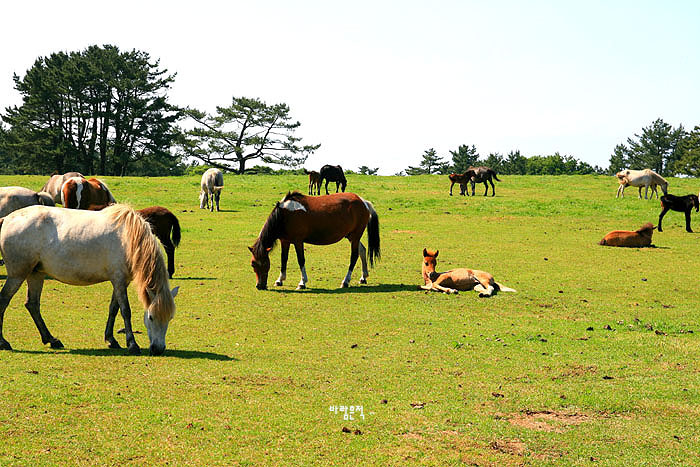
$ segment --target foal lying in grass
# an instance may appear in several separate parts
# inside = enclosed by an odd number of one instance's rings
[[[441,273],[435,272],[436,264],[436,259],[439,253],[439,249],[433,252],[424,248],[423,253],[423,260],[422,273],[425,284],[421,288],[425,290],[430,290],[456,294],[459,291],[465,291],[474,290],[478,292],[480,297],[490,297],[496,292],[500,291],[507,292],[516,292],[516,290],[504,286],[496,282],[491,274],[484,271],[460,268]]]

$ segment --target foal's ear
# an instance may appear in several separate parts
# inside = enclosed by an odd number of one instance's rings
[[[429,256],[427,252],[427,250],[425,247],[423,250],[423,256],[425,257]]]
[[[439,253],[439,250],[436,250],[434,255],[432,256],[435,258],[437,258]]]
[[[248,247],[249,251],[252,253],[254,253],[253,247],[249,246]]]
[[[179,291],[180,286],[177,286],[171,290],[171,294],[174,299],[177,295]]]

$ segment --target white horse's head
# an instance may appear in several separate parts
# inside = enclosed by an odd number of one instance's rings
[[[163,300],[158,298],[154,293],[149,290],[148,293],[151,299],[151,304],[144,313],[144,323],[148,333],[150,344],[150,355],[162,355],[166,347],[165,338],[169,323],[175,313],[170,314],[158,313],[156,308],[163,305]],[[175,287],[172,291],[168,291],[174,300],[179,290],[179,287]]]

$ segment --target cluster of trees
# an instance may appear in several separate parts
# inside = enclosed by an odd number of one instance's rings
[[[85,174],[122,175],[179,175],[189,170],[185,160],[197,160],[209,165],[243,173],[249,161],[254,160],[294,167],[302,164],[320,145],[302,145],[294,132],[301,124],[292,121],[286,103],[269,105],[255,98],[234,97],[230,106],[217,108],[213,115],[191,108],[180,108],[170,103],[168,93],[175,78],[147,53],[135,50],[124,52],[112,45],[92,46],[77,52],[60,52],[38,58],[22,78],[14,74],[15,89],[22,95],[22,105],[6,108],[0,123],[0,166],[5,173],[46,173],[78,170]],[[195,126],[186,131],[178,125],[188,117]]]
[[[700,176],[700,127],[696,126],[690,133],[681,125],[676,128],[660,119],[656,119],[651,125],[642,129],[641,133],[627,139],[626,144],[617,144],[610,159],[609,173],[614,173],[624,168],[640,169],[649,168],[664,176],[683,175]]]
[[[568,155],[562,156],[557,152],[553,155],[524,157],[519,150],[511,151],[508,155],[504,156],[499,153],[490,153],[486,158],[481,159],[475,146],[461,145],[455,150],[450,150],[451,162],[437,155],[436,151],[432,148],[425,151],[418,166],[410,166],[398,175],[405,175],[463,173],[468,167],[483,165],[490,167],[500,174],[527,175],[596,174],[606,173],[601,167],[591,165]]]

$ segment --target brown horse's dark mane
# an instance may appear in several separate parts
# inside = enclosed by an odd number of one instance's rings
[[[277,241],[285,232],[285,228],[283,220],[283,211],[280,207],[280,204],[289,200],[297,201],[304,195],[297,191],[292,192],[288,192],[281,202],[277,202],[271,213],[263,226],[257,239],[252,247],[252,253],[257,259],[268,255],[267,249],[275,246]]]

